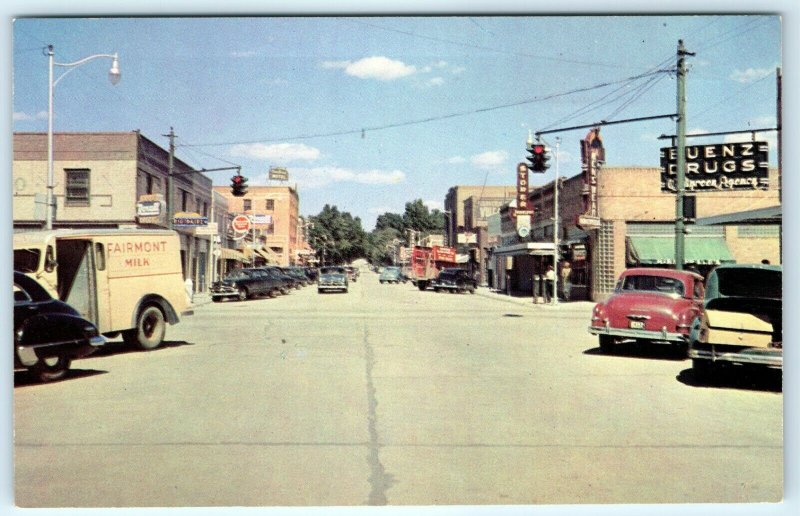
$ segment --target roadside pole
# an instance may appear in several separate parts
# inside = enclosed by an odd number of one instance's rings
[[[683,270],[685,258],[685,235],[684,212],[685,180],[685,171],[686,157],[685,153],[686,135],[686,77],[687,71],[684,56],[693,54],[686,51],[684,47],[683,40],[679,40],[677,54],[677,110],[676,149],[677,153],[676,162],[676,210],[675,233],[675,262],[676,270]]]

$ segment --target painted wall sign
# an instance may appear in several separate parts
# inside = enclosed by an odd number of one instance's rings
[[[768,174],[769,170],[767,142],[740,142],[734,143],[686,146],[686,164],[685,187],[686,191],[718,191],[767,189],[769,185]],[[676,192],[677,147],[662,148],[660,154],[661,176],[661,192]]]

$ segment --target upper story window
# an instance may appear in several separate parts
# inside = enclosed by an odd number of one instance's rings
[[[65,206],[90,206],[90,169],[65,169],[66,179],[66,191]]]
[[[266,210],[270,211],[273,210],[274,210],[274,200],[272,199],[266,199]]]
[[[189,200],[190,196],[189,192],[185,191],[181,191],[182,195],[182,198],[181,211],[188,212],[190,208],[189,207]]]
[[[244,211],[248,211],[252,210],[252,200],[250,199],[244,199],[243,202],[243,209]]]

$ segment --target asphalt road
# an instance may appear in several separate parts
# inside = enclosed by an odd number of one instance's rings
[[[738,502],[779,501],[783,495],[783,396],[776,375],[724,376],[713,384],[699,384],[691,375],[690,362],[663,348],[623,345],[614,356],[602,355],[587,330],[590,303],[540,307],[483,292],[471,296],[419,291],[409,285],[379,285],[375,274],[365,273],[348,294],[322,294],[311,287],[280,298],[200,305],[195,316],[168,330],[166,344],[151,352],[130,351],[114,340],[96,355],[74,363],[69,379],[53,384],[32,384],[23,371],[14,374],[16,504],[23,507],[470,505]]]

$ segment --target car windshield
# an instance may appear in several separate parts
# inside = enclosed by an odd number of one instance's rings
[[[732,269],[718,269],[716,273],[718,277],[720,295],[732,297],[767,298],[778,299],[782,298],[782,273],[776,270],[731,268]]]
[[[322,274],[345,274],[345,272],[343,268],[339,267],[324,267],[320,270]]]
[[[246,279],[250,277],[249,273],[247,271],[243,270],[237,270],[228,274],[225,278],[227,280],[237,280]]]
[[[648,275],[630,275],[625,278],[619,289],[623,291],[645,291],[663,293],[683,296],[684,292],[684,287],[683,282],[677,279],[668,277]]]

